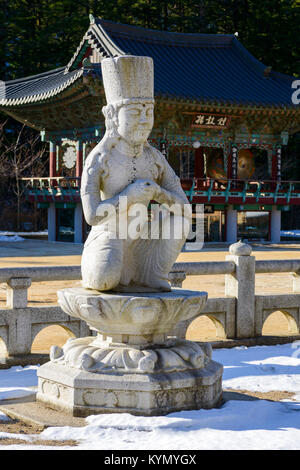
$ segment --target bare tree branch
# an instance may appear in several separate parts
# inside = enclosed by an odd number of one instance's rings
[[[40,176],[44,173],[46,166],[46,160],[43,158],[46,152],[46,146],[41,144],[39,136],[35,134],[24,125],[22,126],[15,139],[9,139],[6,131],[7,121],[0,124],[0,176],[8,178],[11,183],[11,188],[17,199],[17,228],[20,229],[21,200],[26,187],[22,184],[21,178],[30,174],[30,176]]]

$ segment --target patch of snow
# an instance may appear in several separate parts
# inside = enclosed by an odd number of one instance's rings
[[[4,413],[0,411],[0,421],[2,422],[6,421],[8,422],[12,421],[11,418],[10,418],[4,414]]]
[[[0,235],[0,242],[18,242],[26,240],[24,238],[19,236],[20,235]]]
[[[300,236],[300,230],[282,230],[281,229],[280,234],[282,237],[299,238]]]
[[[263,392],[274,391],[289,391],[295,393],[295,401],[286,399],[278,402],[239,396],[239,400],[234,398],[227,401],[219,408],[208,410],[195,410],[172,413],[166,416],[143,417],[131,415],[127,413],[94,415],[87,417],[85,427],[49,427],[37,436],[32,435],[25,438],[29,440],[34,437],[45,440],[67,440],[72,439],[79,442],[77,447],[66,446],[54,447],[16,444],[0,446],[0,449],[39,450],[43,449],[72,450],[136,450],[200,450],[204,449],[223,450],[300,450],[300,357],[300,347],[295,343],[273,346],[242,347],[229,349],[217,349],[213,351],[213,359],[224,365],[223,388]],[[7,397],[17,391],[37,386],[36,371],[38,366],[16,367],[6,370],[0,370],[0,398]]]
[[[11,398],[17,398],[25,396],[32,394],[37,386],[37,376],[36,372],[39,366],[25,366],[27,367],[15,366],[8,369],[0,369],[0,400],[3,400]]]

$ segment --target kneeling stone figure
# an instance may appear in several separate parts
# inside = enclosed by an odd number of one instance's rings
[[[146,142],[153,127],[153,63],[151,58],[136,56],[115,57],[102,60],[102,72],[107,104],[103,109],[106,122],[106,132],[103,138],[92,151],[86,160],[82,175],[81,194],[85,219],[92,227],[84,246],[82,258],[82,273],[83,287],[101,291],[112,290],[124,291],[136,288],[143,288],[149,291],[169,291],[168,274],[181,250],[187,236],[189,225],[189,217],[185,216],[183,209],[189,205],[179,179],[162,154]],[[141,204],[147,207],[152,200],[170,206],[175,204],[182,209],[182,213],[172,215],[166,210],[161,212],[160,233],[155,238],[146,236],[155,221],[145,220],[138,235],[121,237],[122,223],[116,224],[114,218],[125,221],[128,226],[133,219],[131,211],[134,204]],[[170,237],[161,237],[165,223],[170,225]],[[127,201],[124,209],[122,201]]]
[[[151,58],[143,57],[122,56],[101,61],[107,104],[103,109],[106,120],[106,132],[104,137],[87,158],[82,177],[82,200],[85,218],[92,227],[84,247],[82,258],[82,272],[83,286],[58,291],[59,304],[64,312],[86,323],[97,335],[69,339],[63,348],[51,347],[50,362],[41,366],[38,371],[39,380],[37,401],[59,410],[64,410],[76,417],[109,412],[131,413],[143,416],[161,415],[180,410],[210,408],[219,404],[222,396],[222,366],[211,359],[211,345],[195,343],[175,336],[174,330],[180,322],[186,323],[199,315],[207,301],[207,293],[176,288],[170,289],[168,275],[184,243],[190,219],[190,206],[177,177],[161,153],[146,142],[153,125],[153,66]],[[148,205],[153,200],[166,208],[148,222]],[[140,229],[132,232],[128,228],[136,222],[136,203],[145,215],[140,219]],[[154,236],[146,237],[154,225]],[[120,216],[117,224],[115,215]]]

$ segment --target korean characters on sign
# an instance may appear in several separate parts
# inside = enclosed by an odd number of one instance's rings
[[[230,117],[225,115],[208,114],[204,113],[199,113],[194,116],[192,124],[192,127],[216,128],[224,128],[228,127],[230,121]]]
[[[232,180],[235,180],[232,183],[232,187],[235,188],[236,186],[237,173],[238,163],[238,149],[236,146],[232,146],[231,155],[231,176]]]
[[[277,163],[276,167],[277,173],[277,180],[281,180],[281,146],[278,146],[276,149]]]

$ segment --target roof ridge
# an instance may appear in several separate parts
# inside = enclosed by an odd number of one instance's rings
[[[95,23],[102,26],[102,28],[110,32],[113,32],[135,37],[136,40],[144,38],[145,39],[149,38],[153,41],[154,36],[156,41],[166,42],[170,41],[174,42],[174,38],[183,43],[189,43],[193,40],[197,39],[203,43],[204,38],[206,41],[219,43],[226,38],[229,45],[235,36],[234,34],[192,33],[181,33],[170,31],[164,31],[146,28],[140,26],[118,23],[100,18],[95,18]],[[138,34],[138,33],[140,33],[140,38]]]
[[[35,80],[57,73],[61,72],[65,70],[65,66],[61,67],[44,72],[40,73],[41,74],[32,75],[16,79],[4,81],[1,81],[6,84],[15,84],[19,82],[20,83],[24,81],[29,82],[27,81]]]
[[[108,57],[118,55],[123,55],[126,53],[120,49],[109,36],[107,32],[100,26],[102,25],[93,21],[84,35],[79,45],[76,50],[71,59],[65,68],[65,73],[69,72],[86,43],[88,43],[90,47],[96,49],[102,57]]]

